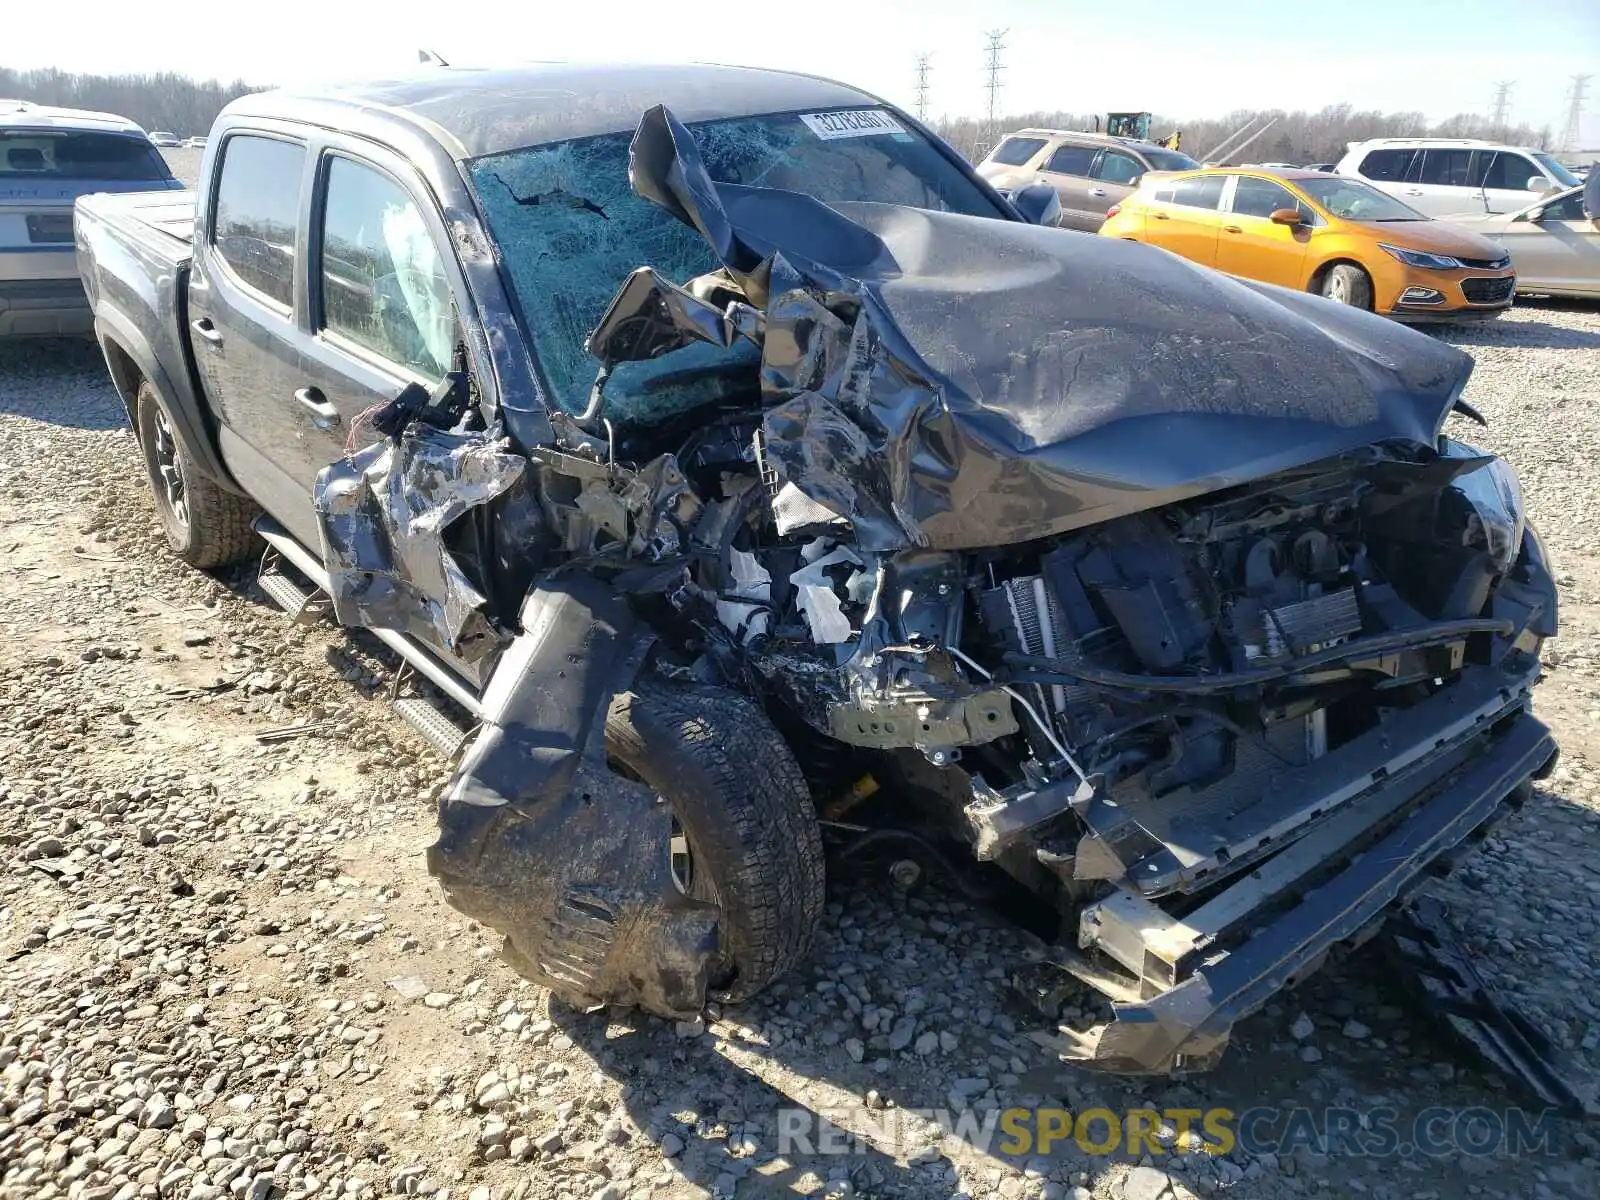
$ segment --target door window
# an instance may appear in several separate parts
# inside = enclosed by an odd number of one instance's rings
[[[329,159],[321,242],[321,327],[425,377],[440,377],[448,370],[456,337],[456,322],[449,282],[421,211],[405,190],[387,175],[340,155]]]
[[[1055,173],[1088,177],[1096,151],[1093,147],[1073,145],[1068,144],[1059,147],[1052,153],[1043,170]]]
[[[1493,160],[1482,173],[1481,186],[1491,190],[1509,190],[1524,191],[1529,177],[1545,174],[1543,170],[1523,155],[1507,152],[1495,152]]]
[[[1093,174],[1095,178],[1123,186],[1134,186],[1143,175],[1144,167],[1138,160],[1129,155],[1114,150],[1105,150],[1094,167]]]
[[[1468,149],[1430,149],[1424,152],[1418,183],[1451,186],[1469,186],[1469,169],[1473,152]]]
[[[1045,138],[1021,137],[1009,137],[991,154],[989,161],[996,164],[1012,166],[1021,166],[1030,161],[1045,145]]]
[[[1226,177],[1220,176],[1197,176],[1177,180],[1158,189],[1154,197],[1157,201],[1191,207],[1215,210],[1218,206]]]
[[[1362,175],[1369,179],[1388,182],[1403,182],[1419,152],[1411,149],[1380,149],[1369,152],[1364,158],[1359,169]]]
[[[1544,206],[1542,219],[1547,221],[1556,220],[1565,220],[1578,221],[1584,219],[1583,192],[1574,192]]]
[[[296,233],[305,149],[300,144],[262,136],[233,134],[225,144],[217,188],[212,240],[218,255],[240,281],[286,308],[292,307]]]
[[[1279,209],[1302,209],[1300,203],[1287,189],[1272,181],[1256,177],[1240,176],[1236,185],[1231,208],[1236,215],[1266,218]]]

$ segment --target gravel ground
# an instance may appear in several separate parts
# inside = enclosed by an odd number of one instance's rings
[[[996,915],[934,890],[903,894],[874,874],[833,878],[822,941],[810,964],[753,1002],[690,1025],[564,1010],[500,963],[493,938],[443,905],[422,864],[442,768],[381,702],[388,659],[367,636],[284,624],[240,571],[214,578],[179,567],[160,545],[131,435],[94,349],[79,343],[0,347],[0,745],[0,1107],[0,1198],[123,1200],[432,1195],[442,1200],[799,1195],[1183,1198],[1189,1196],[1555,1197],[1596,1195],[1594,1138],[1565,1126],[1547,1154],[1368,1157],[1313,1153],[1088,1157],[1074,1149],[1017,1157],[909,1114],[935,1105],[1196,1108],[1291,1104],[1416,1113],[1432,1106],[1506,1108],[1511,1098],[1405,1015],[1363,955],[1333,965],[1241,1027],[1219,1070],[1187,1081],[1121,1081],[1067,1071],[1027,1036],[1039,1027],[1006,986],[1025,939]],[[1526,304],[1498,324],[1452,337],[1480,362],[1467,396],[1492,422],[1477,438],[1513,461],[1561,576],[1564,634],[1550,649],[1539,704],[1563,741],[1562,767],[1442,892],[1485,973],[1515,993],[1572,1058],[1572,1073],[1591,1094],[1600,1078],[1600,871],[1591,850],[1600,821],[1600,568],[1593,465],[1600,456],[1600,311]],[[816,1111],[866,1106],[840,1125],[865,1137],[850,1156],[779,1150],[779,1108]]]

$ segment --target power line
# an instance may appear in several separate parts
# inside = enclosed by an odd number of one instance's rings
[[[987,63],[988,116],[986,130],[989,144],[993,144],[998,134],[997,124],[998,98],[1001,87],[1000,79],[1003,68],[1001,56],[1005,48],[1004,38],[1008,30],[1002,30],[988,32],[986,45]]]
[[[924,53],[916,56],[916,114],[919,120],[926,121],[928,110],[929,79],[931,55]]]
[[[1510,104],[1510,94],[1515,81],[1501,81],[1496,83],[1491,118],[1491,127],[1495,133],[1503,135],[1507,127]]]
[[[1563,132],[1560,140],[1561,150],[1571,152],[1581,148],[1581,124],[1588,85],[1593,76],[1586,74],[1571,76],[1571,85],[1568,95],[1568,101]]]

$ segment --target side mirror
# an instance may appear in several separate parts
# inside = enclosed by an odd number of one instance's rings
[[[1545,208],[1541,206],[1529,209],[1525,215],[1526,220],[1533,222],[1538,222],[1542,220],[1545,214]]]
[[[1021,188],[1014,192],[1010,198],[1013,206],[1026,221],[1040,225],[1057,225],[1061,214],[1061,207],[1059,197],[1054,187],[1049,184],[1034,183]]]
[[[1303,223],[1301,214],[1298,209],[1290,208],[1276,209],[1270,213],[1270,220],[1275,223],[1288,226],[1298,226]]]
[[[1525,190],[1537,192],[1543,192],[1552,189],[1554,185],[1548,177],[1543,175],[1536,175],[1531,177],[1526,181]]]

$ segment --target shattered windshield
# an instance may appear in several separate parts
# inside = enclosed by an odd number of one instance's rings
[[[472,185],[506,268],[555,403],[569,412],[582,411],[599,365],[584,351],[584,341],[629,273],[645,264],[680,283],[720,266],[699,234],[631,191],[628,178],[630,131],[527,148],[481,158],[468,164]],[[827,202],[870,201],[994,218],[1006,216],[971,179],[933,144],[881,110],[760,115],[690,125],[710,175],[718,182],[805,192]],[[655,420],[747,389],[758,350],[746,343],[728,352],[697,344],[652,361],[619,364],[606,389],[607,411],[620,419]]]

